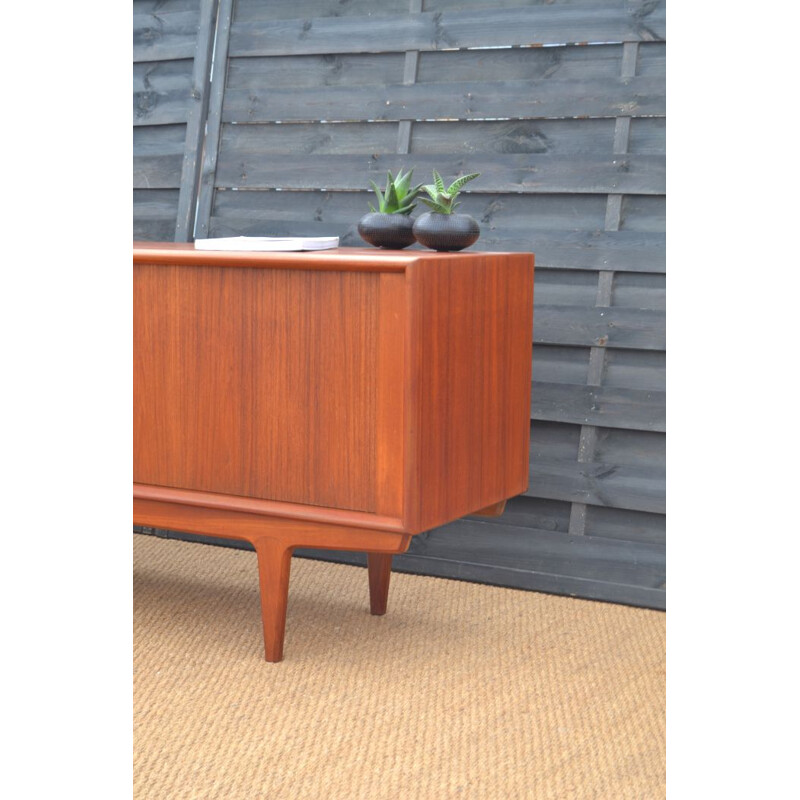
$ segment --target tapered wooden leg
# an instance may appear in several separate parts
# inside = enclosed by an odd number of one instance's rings
[[[278,662],[282,660],[286,617],[292,548],[281,542],[274,539],[264,538],[253,542],[257,553],[263,630],[266,662]]]
[[[367,553],[368,563],[370,598],[370,609],[372,615],[382,615],[386,613],[391,572],[392,555],[383,553]]]

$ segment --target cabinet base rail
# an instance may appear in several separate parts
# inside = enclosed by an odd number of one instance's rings
[[[274,663],[282,661],[292,552],[296,547],[367,552],[370,605],[372,615],[382,615],[386,612],[393,554],[405,553],[411,541],[411,534],[245,513],[217,508],[209,508],[134,498],[134,524],[181,531],[203,535],[247,540],[252,544],[257,555],[264,643],[266,661]]]

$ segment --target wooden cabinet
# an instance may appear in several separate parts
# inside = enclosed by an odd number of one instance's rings
[[[527,489],[532,325],[533,255],[514,253],[444,253],[347,248],[311,253],[196,252],[191,244],[136,243],[134,247],[134,523],[252,541],[258,555],[267,661],[281,660],[291,551],[295,546],[358,550],[369,553],[372,613],[384,613],[392,554],[405,552],[413,535],[482,509],[498,514],[505,500]]]

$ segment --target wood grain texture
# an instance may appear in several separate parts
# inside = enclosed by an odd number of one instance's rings
[[[664,194],[665,188],[665,157],[660,155],[586,156],[582,154],[562,155],[517,153],[505,155],[483,154],[465,155],[413,154],[413,163],[417,174],[423,176],[437,169],[443,176],[481,172],[481,178],[464,194],[493,192],[606,193]],[[362,155],[289,155],[264,158],[257,153],[223,152],[219,155],[216,178],[218,188],[360,190],[372,179],[378,182],[385,177],[387,170],[395,171],[408,163],[410,157],[402,155],[376,155],[366,158]]]
[[[610,3],[608,7],[535,6],[524,8],[482,8],[469,10],[338,18],[248,20],[234,23],[231,33],[231,54],[236,56],[291,55],[338,52],[392,52],[412,50],[427,51],[451,48],[601,42],[652,41],[664,39],[664,7],[659,3],[654,6],[641,6],[628,9]]]
[[[139,265],[135,285],[134,353],[135,395],[135,478],[136,482],[259,498],[368,511],[376,511],[376,401],[373,377],[377,367],[378,276],[342,272]]]
[[[197,32],[200,25],[199,2],[196,9],[171,12],[162,11],[151,13],[133,15],[133,62],[179,59],[190,59],[194,57]]]
[[[372,615],[382,615],[386,613],[391,572],[392,554],[376,553],[367,553],[370,594],[370,609]]]
[[[134,524],[252,542],[265,537],[282,540],[286,546],[344,550],[342,551],[396,553],[405,552],[412,536],[404,532],[381,531],[339,524],[329,524],[287,517],[275,517],[258,514],[151,500],[133,499]]]
[[[227,89],[223,110],[223,121],[256,123],[273,121],[344,120],[411,120],[428,118],[435,107],[437,117],[465,120],[476,120],[506,116],[511,108],[517,119],[539,119],[561,117],[614,117],[623,110],[631,116],[665,115],[666,105],[664,78],[639,78],[626,79],[588,78],[581,80],[513,80],[472,82],[402,84],[398,81],[381,87],[378,93],[375,86],[327,86],[305,89],[264,87],[259,90],[251,88]]]
[[[278,503],[289,514],[291,504],[366,513],[400,523],[414,533],[517,495],[526,486],[530,395],[533,256],[522,254],[383,253],[373,249],[341,249],[320,253],[234,253],[197,251],[185,244],[141,243],[135,251],[134,311],[134,477],[142,498],[164,486],[174,491],[161,499],[199,504],[206,495],[220,508],[219,497],[233,497],[242,512],[242,501]]]
[[[643,430],[665,431],[666,419],[666,392],[613,387],[582,386],[566,383],[533,382],[532,391],[531,420],[537,419]]]
[[[530,337],[522,332],[533,316],[533,256],[529,254],[477,255],[470,260],[442,259],[431,270],[426,259],[408,269],[413,291],[409,348],[413,377],[408,384],[410,420],[407,424],[408,447],[415,447],[414,463],[407,463],[407,479],[412,489],[407,496],[406,518],[414,531],[425,530],[519,494],[527,487],[531,356]]]

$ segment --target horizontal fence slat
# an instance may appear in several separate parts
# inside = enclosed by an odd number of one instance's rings
[[[532,230],[527,237],[520,236],[514,230],[503,236],[491,231],[484,233],[475,247],[479,249],[495,250],[532,251],[536,254],[536,266],[558,269],[605,270],[664,273],[666,258],[665,233],[635,234],[624,232],[585,231],[544,234]]]
[[[133,226],[133,240],[138,241],[155,241],[160,242],[173,240],[176,227],[177,217],[177,202],[176,207],[175,214],[169,217],[152,217],[138,216],[134,215]]]
[[[665,431],[665,392],[649,391],[614,387],[582,386],[573,384],[533,382],[531,397],[531,419],[594,425],[617,428],[658,431]]]
[[[636,541],[649,542],[662,545],[666,543],[666,516],[659,514],[609,508],[598,506],[587,506],[586,515],[586,528],[585,535]]]
[[[537,268],[576,270],[608,270],[659,273],[665,272],[665,234],[593,231],[540,233],[532,229],[526,234],[516,229],[505,230],[499,218],[493,230],[482,224],[480,237],[472,250],[528,252],[535,252]],[[340,236],[341,246],[366,246],[356,231],[358,220],[368,209],[366,205],[353,211],[350,220],[322,219],[329,207],[336,204],[336,193],[307,192],[307,214],[301,217],[294,212],[284,217],[268,212],[258,215],[226,210],[211,217],[210,236],[254,235],[295,236]],[[261,195],[260,191],[237,194]],[[233,192],[219,192],[217,197],[228,194]]]
[[[454,558],[473,563],[490,563],[494,565],[554,574],[571,574],[577,577],[606,580],[629,584],[640,583],[655,588],[664,581],[664,547],[658,544],[631,542],[595,537],[573,536],[566,534],[471,519],[462,519],[414,537],[408,552],[416,555],[445,558]]]
[[[611,307],[598,307],[541,305],[537,304],[534,311],[533,342],[539,344],[551,344],[660,350],[666,350],[665,331],[665,311]]]
[[[653,6],[623,7],[604,7],[536,6],[524,8],[488,8],[457,12],[428,12],[387,16],[336,17],[295,19],[235,21],[231,28],[230,57],[371,52],[430,51],[454,48],[601,42],[630,42],[659,41],[665,39],[665,16],[663,4]]]
[[[216,186],[224,188],[358,190],[368,187],[370,178],[378,182],[385,178],[387,170],[395,171],[412,160],[416,167],[415,175],[422,179],[436,168],[445,178],[480,171],[482,178],[470,184],[470,191],[479,193],[498,192],[599,193],[663,194],[665,190],[665,155],[612,155],[605,157],[579,154],[574,156],[545,154],[473,155],[355,155],[296,155],[264,157],[250,152],[239,153],[228,150],[222,146],[216,172]]]
[[[351,86],[331,86],[308,89],[276,89],[266,85],[261,88],[229,89],[224,93],[223,122],[317,121],[385,121],[439,119],[473,120],[491,118],[527,119],[631,116],[663,116],[665,112],[665,83],[663,79],[633,77],[577,80],[530,80],[452,83],[448,85],[416,83],[412,85]]]
[[[170,154],[168,155],[152,155],[134,156],[133,163],[133,188],[138,189],[155,188],[153,189],[180,188],[183,157],[179,154]]]
[[[623,44],[608,44],[589,47],[505,48],[434,51],[418,54],[417,83],[437,84],[444,95],[448,90],[447,84],[454,82],[479,82],[552,79],[558,80],[596,78],[617,79],[621,73]],[[294,88],[311,88],[323,86],[350,86],[369,85],[375,87],[400,83],[404,66],[404,53],[333,53],[326,55],[269,56],[231,59],[228,68],[226,85],[229,89]],[[663,43],[640,44],[640,61],[647,61],[649,49],[658,49],[663,52]],[[647,77],[664,77],[664,71],[648,69]]]
[[[176,59],[193,58],[196,45],[196,39],[200,21],[200,14],[199,10],[133,15],[133,63],[147,61],[164,61]]]
[[[190,87],[184,89],[175,89],[167,91],[161,91],[149,90],[134,92],[133,97],[133,126],[154,125],[164,125],[178,123],[186,123],[188,118],[190,94]]]
[[[595,119],[499,120],[414,122],[410,159],[417,154],[470,154],[475,153],[504,155],[518,153],[563,155],[567,156],[599,154],[602,158],[613,152],[615,121],[609,118]],[[331,124],[316,122],[286,124],[264,123],[225,125],[222,149],[243,153],[258,153],[262,158],[274,154],[395,154],[399,122],[362,122]],[[643,154],[663,155],[665,151],[662,126],[661,146],[641,150]],[[660,117],[635,120],[644,125],[664,122]],[[601,219],[606,218],[604,205]]]
[[[635,466],[593,462],[587,463],[558,461],[537,457],[531,459],[529,489],[523,493],[527,496],[575,502],[593,505],[660,513],[665,513],[665,472],[659,467]]]
[[[141,126],[134,128],[133,139],[133,189],[180,188],[181,174],[187,127],[183,124],[170,126]]]

